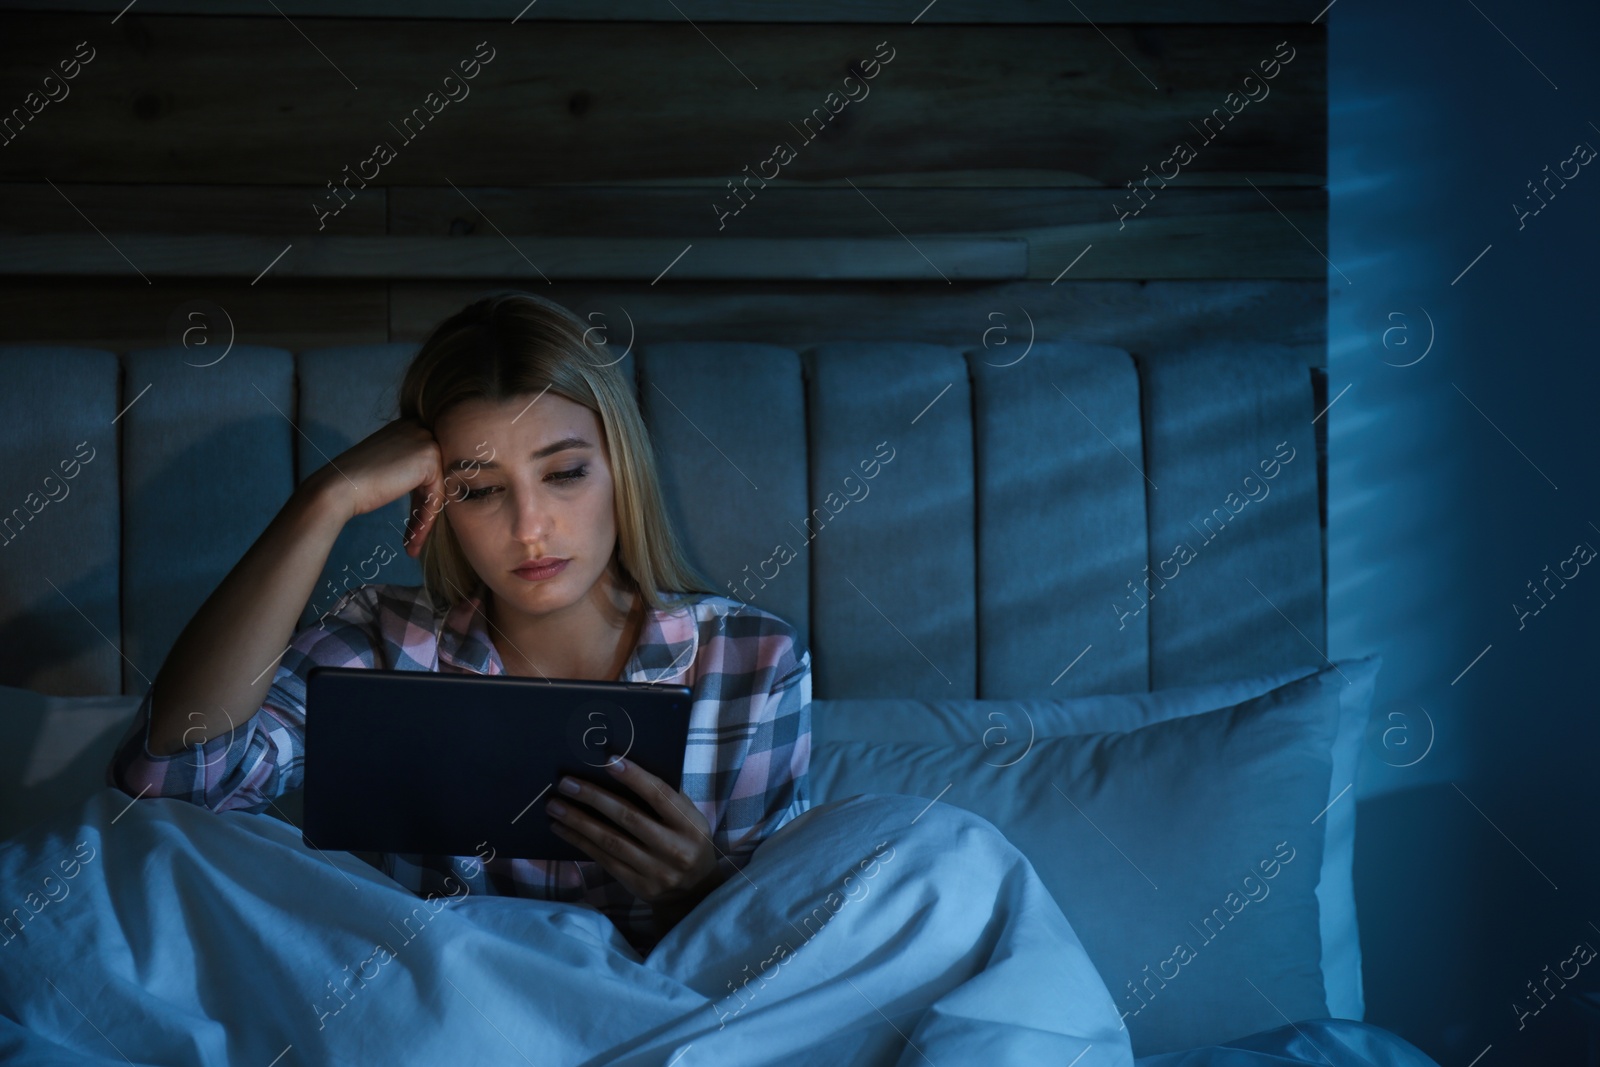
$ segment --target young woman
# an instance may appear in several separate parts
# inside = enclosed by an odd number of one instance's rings
[[[133,796],[181,798],[214,810],[264,811],[278,796],[301,785],[306,675],[313,665],[669,683],[692,686],[693,711],[680,791],[630,761],[618,761],[616,792],[573,781],[575,792],[549,793],[543,806],[557,833],[592,858],[576,861],[385,855],[384,872],[420,894],[455,881],[476,892],[577,902],[608,914],[641,955],[710,892],[744,866],[758,844],[809,807],[810,657],[791,626],[774,615],[721,596],[688,564],[664,512],[651,445],[629,384],[575,314],[532,293],[504,292],[480,299],[438,325],[412,360],[401,383],[398,417],[307,479],[181,633],[108,768],[108,783]],[[423,585],[369,584],[347,595],[315,624],[294,630],[344,523],[408,494],[413,507],[404,535],[408,555],[420,557]],[[460,728],[450,709],[440,709],[440,730]],[[591,813],[601,813],[628,833],[611,831]]]

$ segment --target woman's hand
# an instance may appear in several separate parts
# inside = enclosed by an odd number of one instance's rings
[[[416,558],[445,505],[447,493],[460,494],[460,474],[445,475],[440,447],[432,432],[413,419],[394,419],[343,453],[313,475],[335,495],[351,518],[376,510],[409,493],[411,506],[403,536],[406,554]]]
[[[724,880],[706,818],[682,791],[669,789],[660,778],[617,756],[607,768],[617,779],[647,801],[651,810],[644,811],[613,793],[578,779],[562,779],[577,785],[577,791],[546,802],[553,832],[585,852],[635,895],[651,904],[660,925],[670,926],[685,915]],[[575,801],[598,811],[627,832],[621,834],[568,801]]]

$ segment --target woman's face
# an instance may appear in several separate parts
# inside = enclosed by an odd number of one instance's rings
[[[467,401],[450,408],[437,422],[433,431],[441,449],[447,492],[445,516],[471,565],[502,607],[540,615],[564,609],[606,589],[595,586],[605,575],[616,541],[613,480],[600,419],[589,408],[547,391],[495,404],[484,400]],[[533,560],[565,560],[565,564],[551,576],[517,572]]]

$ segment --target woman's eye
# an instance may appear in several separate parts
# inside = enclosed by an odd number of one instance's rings
[[[566,470],[553,472],[546,478],[557,484],[570,484],[586,476],[587,470],[586,464]],[[466,491],[460,498],[464,501],[479,500],[499,490],[500,486],[486,486]]]
[[[549,477],[553,480],[559,483],[564,482],[573,482],[586,476],[586,465],[581,465],[568,470],[553,472]]]

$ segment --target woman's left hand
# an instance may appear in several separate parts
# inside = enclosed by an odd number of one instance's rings
[[[723,881],[707,819],[682,791],[669,789],[663,781],[633,762],[614,757],[607,770],[651,806],[647,811],[615,794],[583,780],[564,778],[558,785],[573,782],[578,790],[546,802],[553,832],[590,856],[637,897],[648,902],[659,914],[681,917]],[[577,806],[587,804],[627,832],[623,835]]]

